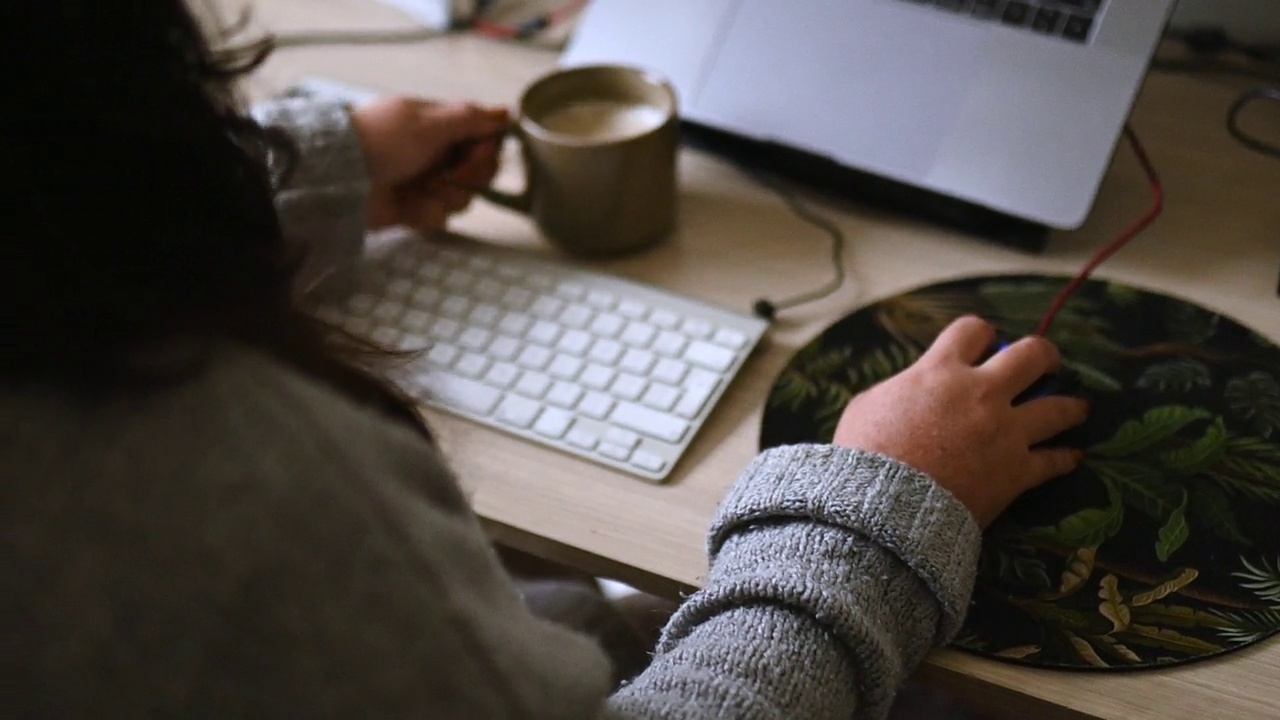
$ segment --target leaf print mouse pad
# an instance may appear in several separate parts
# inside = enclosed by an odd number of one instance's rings
[[[972,606],[956,647],[1018,664],[1071,669],[1125,669],[1172,665],[1210,657],[1266,639],[1280,630],[1280,353],[1272,339],[1182,300],[1096,279],[1087,283],[1058,317],[1050,334],[1093,405],[1090,420],[1061,439],[1086,450],[1086,460],[1077,471],[1024,495],[986,534]],[[762,424],[760,447],[830,440],[841,411],[853,395],[909,366],[952,319],[969,312],[986,318],[1015,338],[1034,332],[1045,309],[1070,279],[1040,276],[993,276],[966,279],[914,290],[853,312],[798,352],[773,386]]]

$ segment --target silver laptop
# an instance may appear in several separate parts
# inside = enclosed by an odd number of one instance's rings
[[[1087,216],[1175,0],[593,0],[561,62],[564,66],[618,61],[643,66],[667,76],[680,92],[684,118],[710,127],[824,156],[844,165],[1054,228],[1075,229]]]

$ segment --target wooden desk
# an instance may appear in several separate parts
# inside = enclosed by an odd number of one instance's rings
[[[831,322],[867,302],[922,284],[978,273],[1071,272],[1147,207],[1148,189],[1130,152],[1122,149],[1106,180],[1094,213],[1082,230],[1056,235],[1043,256],[1027,255],[863,208],[814,200],[815,207],[838,221],[849,237],[847,264],[851,280],[838,295],[785,316],[732,387],[667,485],[655,486],[443,416],[432,417],[435,430],[490,530],[506,543],[669,595],[697,586],[705,571],[704,532],[723,492],[755,453],[762,408],[770,383],[794,352]],[[1133,119],[1168,187],[1166,215],[1148,233],[1104,267],[1101,276],[1193,299],[1280,341],[1280,299],[1275,295],[1280,254],[1280,163],[1244,151],[1225,134],[1223,112],[1242,85],[1218,80],[1152,76]],[[595,264],[600,269],[696,296],[728,308],[747,310],[758,297],[780,297],[822,284],[829,274],[825,237],[795,218],[778,199],[717,159],[687,152],[682,159],[683,202],[678,233],[662,246],[637,258]],[[1142,718],[1275,717],[1280,704],[1280,640],[1223,658],[1183,668],[1127,674],[1086,675],[1015,668],[952,651],[934,652],[923,674],[971,697],[995,698],[1031,717],[1062,716],[1137,719]],[[403,47],[292,49],[278,53],[251,83],[255,96],[279,90],[302,75],[318,74],[391,92],[512,105],[528,81],[555,65],[550,51],[457,36]],[[363,0],[258,0],[255,25],[276,30],[402,26],[404,21],[394,12]],[[479,203],[452,226],[467,236],[550,252],[524,219]],[[500,181],[515,182],[519,174],[509,167]]]

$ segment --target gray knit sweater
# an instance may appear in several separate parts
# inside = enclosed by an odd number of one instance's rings
[[[530,616],[435,449],[408,431],[251,349],[226,343],[199,378],[161,393],[94,403],[47,392],[8,391],[1,399],[6,657],[0,713],[13,716],[112,717],[732,718],[877,718],[885,715],[896,690],[931,647],[952,637],[963,618],[974,575],[980,532],[964,507],[927,477],[885,457],[825,446],[788,447],[764,453],[738,479],[713,520],[706,587],[686,601],[668,625],[651,668],[610,697],[608,660],[591,641]],[[262,108],[262,118],[293,130],[306,157],[279,204],[290,234],[313,243],[309,280],[330,283],[360,250],[366,188],[360,151],[342,108],[294,103]]]

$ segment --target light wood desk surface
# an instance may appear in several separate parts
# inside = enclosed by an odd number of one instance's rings
[[[438,437],[493,534],[504,542],[668,595],[698,585],[705,572],[704,534],[719,499],[755,453],[763,402],[774,378],[795,351],[829,324],[867,302],[924,284],[975,274],[1030,272],[1070,273],[1148,207],[1149,190],[1130,152],[1122,148],[1105,182],[1094,212],[1082,230],[1056,234],[1044,255],[1028,255],[852,205],[810,199],[814,207],[836,220],[847,234],[849,283],[835,296],[785,315],[735,382],[666,486],[655,486],[440,415],[431,418]],[[1234,81],[1152,75],[1133,119],[1168,187],[1167,211],[1155,227],[1101,269],[1099,276],[1194,300],[1280,341],[1280,163],[1249,153],[1230,140],[1222,123],[1227,105],[1246,86]],[[720,160],[686,150],[681,160],[682,202],[679,229],[665,245],[636,257],[591,266],[745,312],[758,297],[784,297],[822,284],[830,275],[826,237],[794,217],[778,199]],[[970,696],[996,697],[1034,717],[1083,715],[1104,718],[1280,718],[1280,639],[1220,659],[1182,668],[1124,674],[1087,675],[1016,668],[945,649],[930,656],[924,675]],[[299,48],[280,51],[250,83],[254,96],[262,97],[307,74],[321,75],[389,92],[512,105],[529,81],[556,64],[552,51],[455,36],[410,46]],[[364,0],[257,0],[254,26],[279,32],[321,28],[400,27],[405,21],[393,11]],[[452,226],[453,231],[482,240],[550,252],[526,220],[479,202]],[[516,162],[508,162],[499,183],[518,183]],[[230,15],[244,0],[220,0]]]

